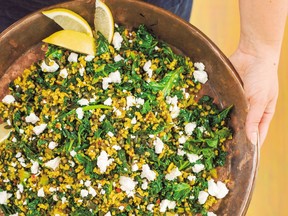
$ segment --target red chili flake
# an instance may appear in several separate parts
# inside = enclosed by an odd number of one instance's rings
[[[159,198],[156,202],[156,204],[160,204],[161,200]]]
[[[120,188],[116,188],[115,190],[118,194],[119,192],[120,194],[121,190]]]

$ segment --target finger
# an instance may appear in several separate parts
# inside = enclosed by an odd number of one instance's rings
[[[270,123],[271,123],[275,110],[276,106],[276,101],[273,101],[266,109],[264,113],[260,123],[259,126],[260,144],[262,146],[265,139],[267,135]]]
[[[265,111],[266,105],[264,102],[255,101],[255,102],[251,100],[250,105],[250,106],[246,121],[246,131],[248,138],[252,143],[252,144],[256,145],[258,141],[258,139],[259,125],[262,119],[264,111]]]

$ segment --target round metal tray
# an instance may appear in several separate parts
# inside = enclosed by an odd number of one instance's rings
[[[226,216],[236,216],[245,215],[250,202],[258,166],[258,146],[252,145],[248,140],[245,133],[245,121],[248,108],[241,82],[237,73],[229,61],[220,50],[216,47],[214,43],[196,28],[188,23],[169,12],[144,2],[131,0],[107,0],[105,1],[112,11],[116,23],[123,25],[129,28],[137,27],[141,24],[145,24],[159,39],[164,41],[171,45],[176,50],[190,57],[194,62],[199,61],[203,62],[209,75],[209,80],[202,90],[202,94],[208,94],[216,99],[219,106],[223,108],[233,104],[234,108],[232,112],[230,126],[233,128],[234,136],[233,140],[227,143],[228,153],[227,165],[219,170],[221,179],[229,179],[228,187],[230,191],[228,195],[215,206],[213,210],[217,215]],[[60,30],[60,27],[51,20],[44,16],[38,11],[24,18],[11,26],[0,34],[0,98],[8,92],[8,83],[21,74],[24,69],[28,67],[34,62],[42,58],[44,53],[41,49],[42,44],[41,40],[56,31]],[[48,8],[62,7],[73,10],[81,15],[93,26],[94,8],[95,0],[80,0],[63,3]]]

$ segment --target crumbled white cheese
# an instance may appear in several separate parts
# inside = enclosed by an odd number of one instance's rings
[[[117,151],[121,150],[121,147],[119,145],[115,145],[111,147]]]
[[[138,108],[141,106],[139,105],[144,105],[145,101],[144,99],[140,98],[136,98],[133,96],[127,96],[126,99],[126,109],[128,110],[130,107],[135,106]]]
[[[202,155],[200,156],[197,155],[192,153],[188,153],[186,154],[190,163],[194,163],[198,160],[202,158]]]
[[[92,187],[90,186],[88,189],[89,194],[93,197],[95,197],[97,194],[96,190]]]
[[[185,136],[181,136],[178,140],[178,141],[180,144],[184,144],[187,140],[187,137]]]
[[[134,192],[133,192],[137,184],[137,182],[135,181],[133,181],[133,179],[129,177],[124,176],[120,176],[120,180],[119,181],[120,187],[122,191],[126,192],[127,196],[129,197],[134,196]]]
[[[190,134],[191,136],[193,132],[197,125],[196,122],[191,122],[185,125],[185,130],[186,134],[190,136]]]
[[[174,119],[177,118],[180,112],[180,108],[178,106],[178,98],[175,94],[175,96],[171,98],[172,97],[168,96],[166,98],[166,103],[169,104],[170,104],[169,110],[172,118]]]
[[[53,193],[57,191],[57,189],[53,187],[50,187],[49,190],[49,192]]]
[[[225,197],[228,193],[229,191],[224,183],[220,181],[217,181],[217,183],[212,179],[208,181],[208,192],[211,196],[215,196],[217,199],[221,199]]]
[[[83,188],[80,192],[81,197],[84,198],[88,196],[89,194],[88,190],[84,189]]]
[[[69,55],[68,60],[70,62],[78,62],[78,54],[77,53],[73,53],[73,52]]]
[[[22,155],[21,151],[20,153],[19,151],[15,156],[16,158],[20,158]]]
[[[178,149],[177,151],[177,155],[182,156],[183,156],[187,153],[182,149]]]
[[[147,210],[153,212],[153,209],[155,205],[153,204],[148,204],[147,206]]]
[[[47,124],[42,124],[38,126],[36,126],[33,128],[33,132],[38,136],[39,135],[43,132],[45,132],[43,131],[47,128]]]
[[[100,115],[99,121],[102,122],[103,122],[103,121],[106,117],[106,115],[104,113],[101,117]]]
[[[6,95],[2,100],[3,103],[7,104],[11,104],[15,102],[15,100],[14,96],[10,95]]]
[[[67,202],[67,198],[66,197],[62,197],[61,200],[62,204],[66,203]]]
[[[195,70],[193,73],[193,76],[195,80],[203,84],[205,84],[208,80],[208,76],[206,72],[204,71]]]
[[[105,90],[109,87],[109,83],[111,83],[111,79],[108,77],[104,77],[106,78],[103,78],[102,82],[102,86],[103,90]]]
[[[175,208],[176,207],[176,203],[175,201],[171,201],[167,199],[165,199],[161,201],[160,206],[160,212],[162,213],[167,211],[167,209],[171,210]]]
[[[192,168],[192,169],[194,173],[198,173],[202,171],[203,169],[204,171],[205,166],[202,164],[195,164]]]
[[[151,78],[153,74],[153,70],[151,69],[152,63],[150,59],[149,61],[148,61],[144,64],[143,69],[147,74],[149,78]]]
[[[115,56],[114,59],[115,62],[118,62],[125,59],[119,54]]]
[[[53,159],[48,161],[48,162],[45,163],[45,166],[54,170],[56,170],[58,167],[60,163],[61,159],[60,157],[57,157]]]
[[[83,109],[79,107],[79,108],[76,109],[77,118],[81,120],[81,118],[82,120],[84,116],[84,112]]]
[[[17,142],[17,138],[15,137],[13,137],[12,142],[16,143]]]
[[[18,188],[20,193],[23,193],[24,189],[24,186],[22,184],[18,184],[17,187]]]
[[[49,65],[47,65],[45,61],[42,61],[41,68],[42,71],[45,72],[55,72],[59,69],[59,65],[53,60],[49,60],[49,64],[48,62]]]
[[[102,87],[105,91],[107,89],[110,83],[121,83],[121,75],[119,71],[117,70],[118,71],[112,72],[110,73],[108,77],[103,78],[102,83]]]
[[[56,148],[58,145],[58,143],[52,141],[48,144],[48,148],[52,150]]]
[[[112,216],[110,211],[108,212],[103,216]],[[96,2],[97,2],[97,1],[96,0]]]
[[[120,110],[115,107],[113,107],[113,112],[115,112],[117,117],[121,116],[122,114],[122,112]]]
[[[110,160],[109,157],[109,156],[106,151],[102,150],[98,158],[97,159],[97,165],[100,170],[101,173],[105,173],[106,171],[108,166],[112,164],[111,163],[115,160],[111,158]]]
[[[218,216],[216,214],[212,212],[208,212],[207,216]]]
[[[134,162],[133,166],[132,164],[132,169],[130,169],[134,172],[138,171],[139,168],[136,162]]]
[[[168,181],[173,181],[174,180],[178,177],[181,176],[181,172],[179,170],[177,166],[176,168],[172,169],[171,172],[165,175],[165,179],[170,180]]]
[[[137,120],[135,116],[131,121],[131,124],[134,125],[137,123]]]
[[[187,178],[189,181],[195,181],[196,180],[196,176],[189,175]]]
[[[84,99],[80,99],[77,103],[81,106],[85,106],[89,105],[89,100],[82,98]]]
[[[150,169],[149,165],[148,164],[144,164],[142,167],[142,169],[141,178],[145,178],[149,181],[152,181],[156,179],[156,173]]]
[[[146,179],[144,179],[142,183],[141,187],[143,190],[147,190],[148,188],[148,183]]]
[[[160,138],[156,137],[156,138],[153,142],[154,147],[155,145],[155,153],[157,154],[161,154],[164,148],[164,144],[162,140]]]
[[[104,195],[105,193],[106,195],[106,191],[103,189],[101,189],[100,194]]]
[[[19,190],[17,190],[16,193],[16,197],[19,201],[21,198],[21,194]]]
[[[111,106],[113,101],[112,100],[110,97],[106,99],[103,104],[107,106]]]
[[[85,70],[85,69],[86,68],[82,67],[79,69],[79,73],[81,77],[82,76],[83,78]]]
[[[121,75],[119,71],[118,70],[114,72],[112,72],[109,74],[109,78],[110,78],[112,83],[121,83]]]
[[[25,117],[25,119],[26,123],[30,123],[34,124],[38,122],[40,119],[34,114],[36,113],[30,113],[30,115]]]
[[[45,197],[44,187],[43,189],[43,187],[39,189],[37,193],[37,196],[40,197]]]
[[[0,192],[0,204],[3,205],[7,205],[7,202],[10,197],[12,197],[12,194],[8,193],[6,192],[8,191],[4,191]]]
[[[113,137],[114,137],[114,135],[110,130],[107,134],[108,136]]]
[[[92,55],[88,55],[85,57],[85,61],[89,62],[91,61],[96,57]]]
[[[70,153],[71,156],[74,157],[78,154],[77,153],[75,150],[72,150]]]
[[[204,71],[205,69],[205,65],[201,62],[195,62],[194,65],[199,71]]]
[[[39,163],[36,161],[30,161],[32,162],[31,171],[32,174],[37,174],[39,170]]]
[[[62,69],[61,69],[59,74],[62,78],[66,79],[68,76],[68,72],[66,68]]]
[[[158,51],[160,48],[157,46],[155,46],[154,50],[155,48],[155,51]]]
[[[75,162],[70,160],[68,162],[72,168],[75,167]]]
[[[123,40],[123,38],[120,34],[119,32],[115,32],[114,34],[112,43],[115,49],[118,50],[121,48]]]
[[[200,191],[198,197],[198,202],[202,205],[206,202],[209,195],[208,193],[204,191]]]

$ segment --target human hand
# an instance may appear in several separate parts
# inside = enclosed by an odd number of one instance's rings
[[[253,144],[257,144],[258,136],[259,133],[259,141],[261,147],[267,135],[269,126],[275,111],[278,94],[278,74],[277,76],[279,53],[275,52],[265,51],[257,53],[249,52],[249,51],[238,48],[230,58],[230,60],[239,74],[243,82],[244,86],[245,94],[249,104],[249,109],[246,121],[246,132],[248,137]]]

